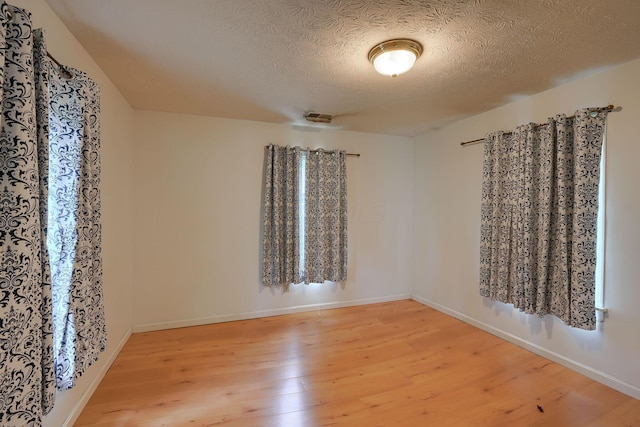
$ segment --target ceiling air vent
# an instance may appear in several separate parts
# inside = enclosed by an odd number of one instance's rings
[[[334,115],[321,113],[311,112],[309,112],[304,115],[304,117],[307,121],[319,123],[331,123],[333,116]]]

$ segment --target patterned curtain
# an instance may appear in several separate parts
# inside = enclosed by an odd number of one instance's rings
[[[557,116],[544,125],[529,124],[519,127],[512,133],[495,132],[485,139],[482,200],[481,239],[480,294],[493,300],[512,304],[521,311],[540,316],[548,314],[555,315],[570,326],[588,330],[595,330],[595,281],[596,235],[601,149],[607,111],[601,111],[595,114],[588,109],[577,110],[574,117]]]
[[[293,283],[322,283],[326,281],[345,281],[347,272],[347,205],[346,182],[346,155],[345,151],[302,150],[298,147],[282,147],[271,145],[265,148],[265,162],[263,226],[264,230],[263,247],[263,283],[270,285],[282,285],[286,288]]]
[[[274,145],[270,145],[265,148],[265,161],[263,227],[264,231],[263,242],[263,283],[269,285],[282,285],[286,287],[292,283],[300,283],[299,248],[299,189],[298,185],[300,161],[300,147],[282,147]]]
[[[100,140],[100,98],[98,85],[82,71],[67,67],[73,77],[66,78],[57,73],[53,73],[50,80],[49,97],[50,158],[49,167],[49,226],[48,243],[51,259],[51,271],[53,282],[53,305],[55,372],[58,389],[68,389],[74,386],[75,382],[106,348],[106,334],[103,303],[102,280],[100,203],[100,160],[99,156]]]
[[[0,274],[0,422],[2,426],[39,425],[42,414],[48,413],[53,406],[54,388],[52,337],[51,291],[48,256],[46,248],[47,200],[48,105],[47,92],[48,64],[44,42],[41,37],[34,44],[30,13],[2,2],[0,6],[0,67],[2,110],[0,136],[0,256],[2,268]]]
[[[306,169],[305,180],[306,194],[304,252],[303,278],[305,283],[321,283],[325,281],[345,281],[347,276],[347,208],[346,151],[334,151],[326,152],[322,150],[306,150]]]
[[[0,292],[0,426],[40,426],[42,416],[50,411],[54,404],[55,388],[68,389],[106,346],[106,337],[102,304],[99,177],[99,94],[97,86],[82,72],[73,69],[73,79],[64,80],[49,61],[42,31],[32,29],[30,12],[0,2],[1,125],[0,143]]]

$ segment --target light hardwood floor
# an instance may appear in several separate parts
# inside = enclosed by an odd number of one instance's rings
[[[257,426],[261,427],[376,426],[640,426],[640,402],[539,356],[414,301],[393,302],[137,334],[132,335],[77,421],[75,426]]]

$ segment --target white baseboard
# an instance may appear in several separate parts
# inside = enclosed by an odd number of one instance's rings
[[[304,305],[284,308],[241,313],[237,314],[222,315],[207,317],[184,320],[152,323],[134,325],[132,329],[134,333],[194,326],[240,320],[244,320],[258,318],[288,314],[318,310],[322,310],[362,305],[394,301],[408,299],[412,298],[410,294],[400,294],[389,296],[337,302]]]
[[[620,380],[616,378],[558,354],[518,337],[503,331],[458,312],[436,303],[418,296],[412,294],[411,299],[421,303],[476,327],[498,337],[559,364],[632,397],[636,399],[640,399],[640,388]]]
[[[64,422],[61,427],[70,427],[74,424],[91,397],[102,380],[117,357],[133,331],[129,329],[118,343],[115,349],[103,365],[99,372],[94,378],[87,389],[83,393],[80,399],[76,403]]]

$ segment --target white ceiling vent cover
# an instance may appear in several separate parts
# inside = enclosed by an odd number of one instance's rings
[[[307,112],[304,116],[304,117],[307,121],[319,123],[331,123],[332,119],[335,115],[321,113],[311,112]]]

